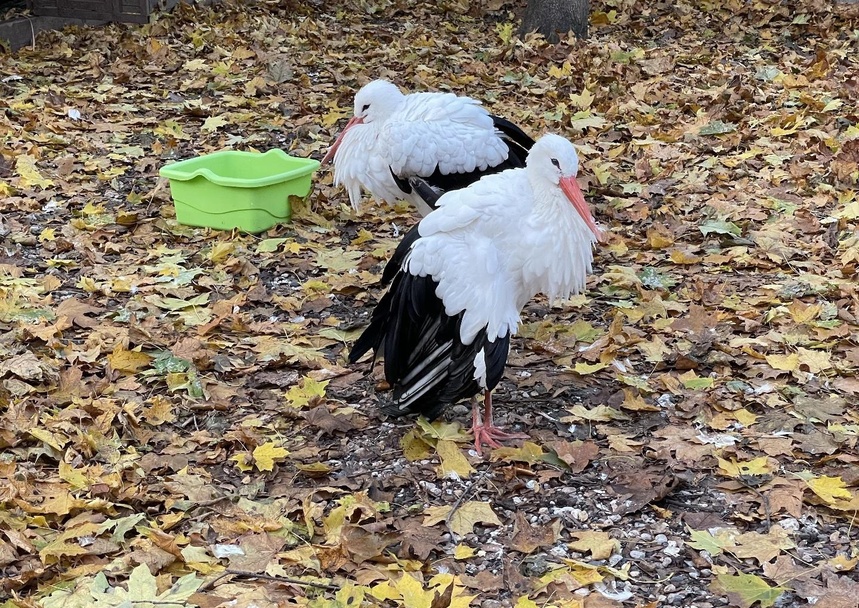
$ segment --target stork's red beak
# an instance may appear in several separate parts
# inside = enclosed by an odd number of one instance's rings
[[[598,242],[604,242],[604,237],[601,231],[597,226],[589,207],[577,182],[575,177],[566,177],[560,179],[559,184],[563,192],[570,201],[585,223],[594,234]]]
[[[339,135],[322,160],[322,164],[326,164],[333,158],[345,135],[348,130],[355,125],[359,124],[363,124],[363,117],[353,116]]]

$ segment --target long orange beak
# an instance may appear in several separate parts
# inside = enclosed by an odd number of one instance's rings
[[[598,242],[604,242],[604,237],[601,231],[597,226],[589,207],[577,182],[575,177],[567,177],[560,179],[559,184],[563,192],[570,201],[585,223],[594,234]]]
[[[322,164],[328,163],[334,156],[338,148],[341,144],[343,138],[348,130],[355,125],[359,124],[363,124],[363,117],[353,116],[339,135],[322,160]]]

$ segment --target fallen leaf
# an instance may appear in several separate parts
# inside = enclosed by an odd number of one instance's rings
[[[253,458],[257,469],[264,472],[273,470],[275,461],[285,458],[289,453],[287,449],[277,446],[271,441],[257,447],[253,451]]]
[[[502,524],[488,502],[469,501],[462,504],[459,508],[452,512],[452,506],[427,507],[424,512],[426,516],[422,525],[431,526],[449,519],[450,529],[456,534],[462,536],[472,533],[475,525],[480,524],[498,526]]]
[[[609,533],[598,531],[583,531],[570,534],[577,540],[567,544],[569,548],[575,551],[582,552],[590,552],[592,559],[598,560],[607,559],[614,553],[620,550],[620,542],[615,538],[611,537]]]

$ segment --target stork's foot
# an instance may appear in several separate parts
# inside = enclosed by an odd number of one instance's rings
[[[479,455],[482,455],[481,445],[487,445],[493,448],[502,447],[500,442],[511,440],[522,440],[530,438],[527,434],[515,432],[508,432],[497,426],[491,425],[476,424],[471,428],[474,436],[475,449]]]
[[[500,441],[527,439],[530,437],[526,434],[514,432],[508,432],[493,424],[492,417],[491,399],[487,391],[485,402],[487,406],[484,412],[484,417],[482,420],[479,410],[478,404],[475,402],[473,406],[472,413],[473,422],[472,429],[474,436],[475,449],[478,455],[482,455],[481,446],[485,444],[493,448],[501,447]]]

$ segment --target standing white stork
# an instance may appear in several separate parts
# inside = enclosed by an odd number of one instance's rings
[[[385,377],[393,389],[393,401],[382,409],[393,416],[419,412],[433,419],[448,405],[483,391],[485,411],[481,420],[476,401],[473,410],[473,430],[478,453],[483,443],[496,447],[499,440],[524,436],[508,434],[493,425],[491,391],[501,379],[507,359],[511,334],[516,333],[522,308],[538,292],[553,298],[565,298],[583,289],[592,264],[594,243],[603,238],[576,181],[578,158],[574,146],[564,138],[551,134],[541,137],[532,148],[525,169],[514,169],[486,177],[466,188],[441,195],[437,209],[420,222],[399,245],[385,272],[393,282],[374,310],[370,323],[351,349],[349,357],[351,364],[372,348],[375,355],[383,354]]]
[[[438,193],[465,187],[485,175],[511,168],[523,167],[533,140],[518,127],[505,119],[490,114],[477,100],[448,93],[423,92],[405,95],[392,82],[375,80],[362,87],[354,98],[354,114],[323,159],[323,164],[334,158],[334,185],[345,185],[354,210],[359,209],[362,188],[377,199],[392,203],[402,199],[411,201],[425,217],[435,206],[415,192],[409,179],[420,177]]]

